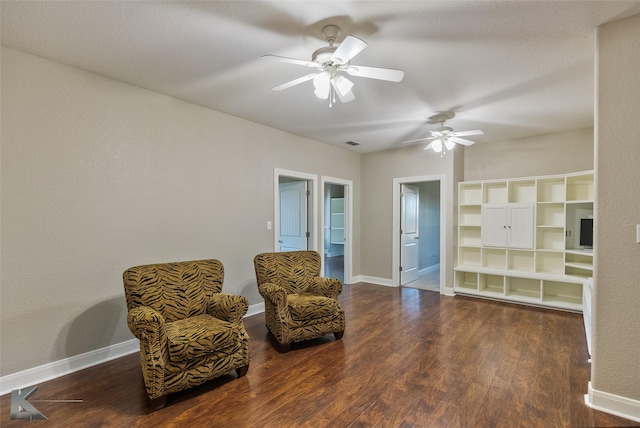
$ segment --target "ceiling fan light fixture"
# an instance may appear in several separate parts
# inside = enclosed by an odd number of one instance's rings
[[[443,147],[442,140],[438,139],[436,139],[431,143],[431,147],[435,153],[441,153],[443,149]]]
[[[315,88],[314,94],[321,99],[326,99],[329,97],[330,87],[330,78],[328,73],[325,72],[317,74],[313,79],[313,83]]]
[[[351,90],[354,84],[350,80],[341,75],[336,75],[332,80],[334,87],[338,93],[342,96],[347,95]]]
[[[446,139],[444,143],[447,150],[453,150],[454,146],[455,148],[455,143],[452,141],[448,139]]]

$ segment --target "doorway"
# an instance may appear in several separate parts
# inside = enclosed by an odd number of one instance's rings
[[[444,177],[416,177],[394,180],[394,284],[400,286],[442,292],[444,286],[443,281],[444,275],[440,268],[443,264],[443,254],[444,232],[441,217],[443,205],[443,194],[442,190]]]
[[[317,244],[316,232],[317,228],[317,216],[313,213],[317,203],[317,176],[300,172],[278,169],[274,169],[274,251],[317,250]]]
[[[352,229],[352,181],[326,177],[322,177],[321,182],[323,208],[322,206],[321,213],[323,235],[321,241],[321,252],[323,259],[322,270],[325,277],[337,278],[346,284],[351,283],[351,269]]]

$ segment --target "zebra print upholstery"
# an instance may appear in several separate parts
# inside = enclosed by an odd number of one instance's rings
[[[320,277],[320,254],[314,251],[294,251],[292,252],[268,253],[259,254],[253,258],[259,292],[263,296],[265,303],[265,318],[267,327],[277,340],[280,352],[288,352],[291,343],[320,337],[329,334],[334,334],[337,340],[341,339],[345,328],[345,315],[337,298],[342,290],[342,283],[336,279]]]
[[[141,364],[147,393],[156,408],[163,407],[167,394],[188,388],[236,370],[239,377],[247,373],[250,354],[250,340],[243,323],[243,317],[249,308],[246,297],[221,293],[225,269],[220,261],[212,259],[146,265],[129,268],[122,274],[128,311],[128,325],[133,334],[139,339]]]

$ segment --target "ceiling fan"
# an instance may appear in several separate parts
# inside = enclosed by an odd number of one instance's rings
[[[352,89],[354,84],[343,75],[342,71],[352,76],[370,78],[395,82],[400,82],[404,76],[404,72],[399,70],[353,65],[349,62],[367,46],[366,42],[354,36],[347,36],[339,46],[333,46],[340,32],[340,28],[335,25],[327,25],[322,29],[322,33],[329,46],[317,49],[312,55],[311,61],[301,60],[268,54],[261,57],[264,59],[273,60],[300,65],[317,69],[317,71],[272,88],[276,91],[284,90],[312,79],[315,89],[314,94],[321,99],[329,99],[330,108],[336,100],[336,93],[341,102],[346,103],[355,99]]]
[[[443,113],[430,118],[440,123],[442,125],[437,129],[430,132],[432,136],[406,141],[404,141],[403,144],[427,140],[433,140],[430,144],[426,146],[424,150],[432,149],[435,153],[440,153],[441,157],[445,155],[447,150],[451,151],[455,146],[455,144],[460,144],[468,147],[476,142],[459,137],[463,137],[477,135],[484,135],[483,131],[479,130],[459,131],[454,131],[453,128],[445,126],[445,121],[453,118],[453,113]]]

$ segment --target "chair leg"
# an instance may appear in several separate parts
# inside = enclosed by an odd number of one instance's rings
[[[335,332],[334,335],[337,341],[338,340],[342,339],[342,338],[344,334],[344,331],[339,331],[341,332]]]
[[[287,353],[290,351],[291,345],[290,343],[280,344],[282,343],[276,342],[277,344],[277,348],[280,353]]]
[[[236,369],[236,374],[237,372],[238,377],[242,377],[246,375],[248,371],[249,367],[249,364],[245,365],[247,366],[240,367]]]
[[[158,410],[162,408],[166,405],[167,397],[168,396],[164,395],[153,399],[151,399],[151,404],[154,410]]]

